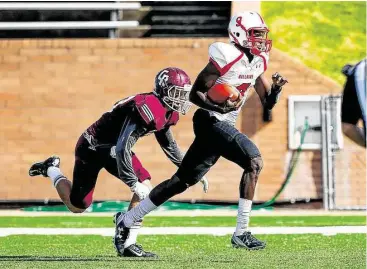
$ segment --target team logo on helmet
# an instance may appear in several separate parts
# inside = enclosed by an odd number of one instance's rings
[[[164,70],[160,72],[157,77],[159,86],[163,87],[167,86],[168,78],[169,80],[169,74],[168,76],[169,71],[168,70]]]

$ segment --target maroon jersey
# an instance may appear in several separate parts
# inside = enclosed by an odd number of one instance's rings
[[[139,137],[154,132],[159,131],[168,127],[176,124],[179,118],[179,113],[175,111],[168,111],[159,98],[153,93],[147,93],[128,97],[117,102],[110,111],[103,114],[100,119],[99,119],[88,128],[84,134],[84,136],[89,142],[92,148],[103,147],[110,147],[115,146],[124,123],[124,120],[127,116],[134,117],[139,125]]]

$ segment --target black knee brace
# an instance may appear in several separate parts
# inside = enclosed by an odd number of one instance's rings
[[[158,206],[162,204],[169,199],[175,195],[176,195],[185,191],[190,185],[186,183],[181,180],[175,175],[170,179],[164,181],[158,185],[150,192],[149,197],[154,204],[154,205]]]

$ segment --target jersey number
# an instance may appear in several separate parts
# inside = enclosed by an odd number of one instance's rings
[[[252,83],[244,83],[240,85],[236,88],[240,91],[240,92],[243,97],[244,94],[247,90],[251,84]]]

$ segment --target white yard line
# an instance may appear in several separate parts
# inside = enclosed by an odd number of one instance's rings
[[[255,227],[251,228],[252,234],[313,234],[334,235],[336,234],[367,233],[367,226],[327,226],[325,227]],[[0,236],[19,235],[91,235],[114,236],[114,228],[0,228]],[[147,235],[211,235],[220,236],[232,234],[234,231],[234,227],[144,227],[140,230],[140,234]]]
[[[366,216],[366,211],[336,211],[314,210],[306,210],[296,209],[292,210],[286,209],[288,210],[279,209],[281,210],[255,210],[251,212],[251,216]],[[192,217],[199,216],[237,216],[237,210],[227,210],[219,209],[217,210],[156,210],[150,213],[149,216],[188,216]],[[104,213],[97,212],[91,213],[75,214],[68,212],[30,212],[18,210],[0,210],[0,216],[28,216],[32,217],[45,216],[70,216],[81,217],[85,216],[100,217],[108,216],[109,217],[113,216],[114,212],[102,212]]]

